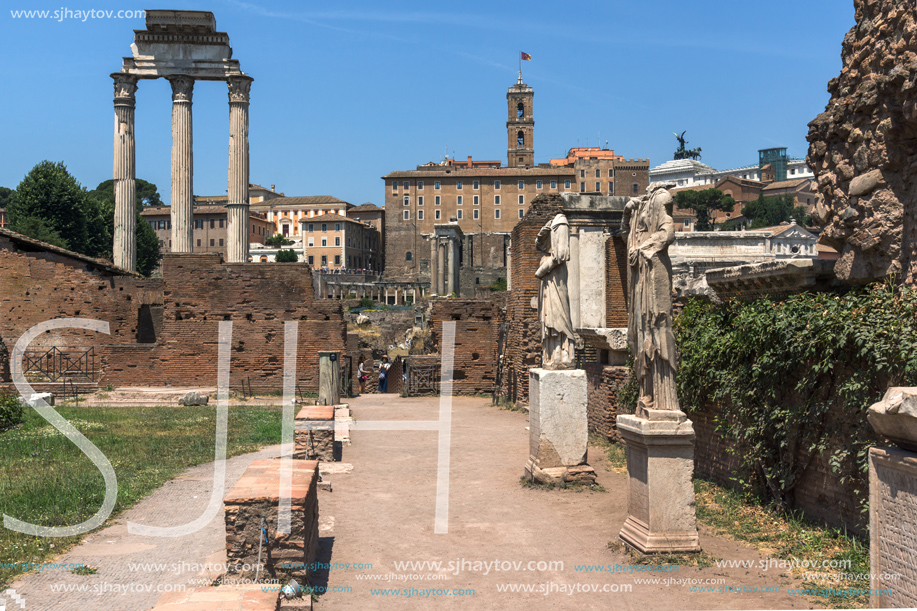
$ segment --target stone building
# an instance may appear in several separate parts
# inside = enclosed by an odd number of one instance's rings
[[[266,219],[273,224],[275,233],[290,237],[300,235],[300,222],[304,219],[329,214],[336,214],[344,217],[348,217],[348,212],[354,205],[333,196],[321,195],[317,196],[275,197],[252,204],[252,209],[265,214]]]
[[[330,213],[317,216],[303,218],[299,221],[301,226],[300,232],[301,238],[305,240],[304,253],[307,263],[313,268],[337,270],[341,269],[378,271],[382,261],[379,255],[381,240],[379,232],[370,222],[364,222],[336,214]]]
[[[696,185],[712,186],[724,178],[732,176],[741,179],[767,181],[769,175],[773,175],[771,181],[795,180],[801,178],[812,178],[815,176],[804,158],[786,155],[786,148],[763,149],[759,150],[759,163],[725,170],[717,170],[697,160],[687,159],[670,160],[650,170],[650,182],[669,181],[675,182],[678,187],[690,187]],[[770,164],[772,174],[767,171]]]
[[[435,226],[448,223],[454,218],[463,236],[458,258],[462,271],[460,296],[473,298],[476,286],[489,285],[499,278],[506,278],[511,233],[537,196],[576,192],[609,195],[643,193],[649,181],[649,159],[628,160],[607,149],[591,148],[571,148],[567,157],[536,165],[534,159],[533,89],[520,80],[507,91],[507,166],[496,160],[476,161],[470,155],[465,162],[452,159],[415,166],[416,170],[394,171],[382,177],[385,182],[385,277],[401,281],[431,281],[431,242]]]
[[[226,206],[198,205],[193,208],[192,215],[193,232],[192,237],[192,247],[194,252],[216,252],[225,256],[228,240],[228,219]],[[172,252],[172,224],[170,206],[145,207],[141,213],[142,220],[149,222],[159,239],[160,248],[163,253]],[[249,244],[263,244],[266,239],[271,236],[272,226],[262,215],[256,212],[249,212]]]

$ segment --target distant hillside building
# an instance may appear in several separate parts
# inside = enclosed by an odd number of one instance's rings
[[[734,178],[762,181],[766,182],[792,180],[803,178],[814,179],[814,173],[807,166],[804,158],[787,156],[785,147],[759,150],[759,163],[720,171],[697,160],[687,159],[670,160],[650,170],[649,175],[651,182],[674,181],[677,187],[691,187],[697,185],[714,185],[722,179],[730,176]]]
[[[459,257],[462,268],[461,296],[474,296],[475,286],[489,285],[499,278],[505,278],[511,231],[527,211],[533,199],[538,195],[571,192],[605,195],[630,195],[644,193],[649,181],[649,159],[628,160],[607,149],[593,148],[571,148],[567,157],[536,165],[534,159],[533,89],[523,82],[520,74],[519,81],[507,91],[507,166],[496,160],[451,159],[419,165],[414,170],[394,171],[382,177],[385,182],[385,273],[387,280],[414,281],[430,279],[431,240],[436,225],[448,224],[454,217],[463,235]]]

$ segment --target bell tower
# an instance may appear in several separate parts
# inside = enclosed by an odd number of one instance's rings
[[[508,109],[508,120],[506,124],[508,136],[508,167],[532,167],[534,162],[533,133],[534,129],[533,108],[533,92],[532,88],[523,83],[520,70],[517,83],[509,88],[507,95]]]

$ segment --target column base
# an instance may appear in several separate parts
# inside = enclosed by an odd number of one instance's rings
[[[617,416],[617,427],[626,444],[628,479],[628,517],[618,536],[643,553],[674,552],[698,552],[700,548],[696,524],[694,490],[692,481],[693,469],[694,432],[692,424],[682,412],[670,411],[664,414],[653,414],[659,419],[647,420],[631,415]]]
[[[594,485],[596,478],[595,470],[587,464],[582,465],[541,468],[534,459],[530,457],[525,466],[525,477],[532,481],[542,484],[560,484],[564,483],[571,484]]]

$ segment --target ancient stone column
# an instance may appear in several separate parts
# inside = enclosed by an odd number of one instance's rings
[[[253,78],[245,76],[228,78],[228,89],[230,113],[230,130],[228,176],[228,220],[226,262],[247,262],[249,247],[249,162],[248,113],[250,88]]]
[[[194,78],[184,75],[168,77],[173,91],[172,134],[173,142],[171,156],[171,203],[172,241],[171,252],[192,252],[193,218],[193,161],[192,138],[192,98]]]
[[[431,281],[430,286],[433,293],[437,293],[438,281],[438,241],[435,235],[431,237],[431,254],[430,261]]]
[[[115,116],[113,170],[113,183],[115,199],[115,206],[113,240],[113,259],[116,266],[132,271],[136,271],[136,248],[135,163],[134,116],[136,90],[138,78],[129,74],[115,73],[111,75],[114,81],[114,102]]]
[[[438,295],[442,296],[446,295],[446,291],[445,260],[445,245],[440,237],[436,238],[437,250],[437,285],[435,289]]]

